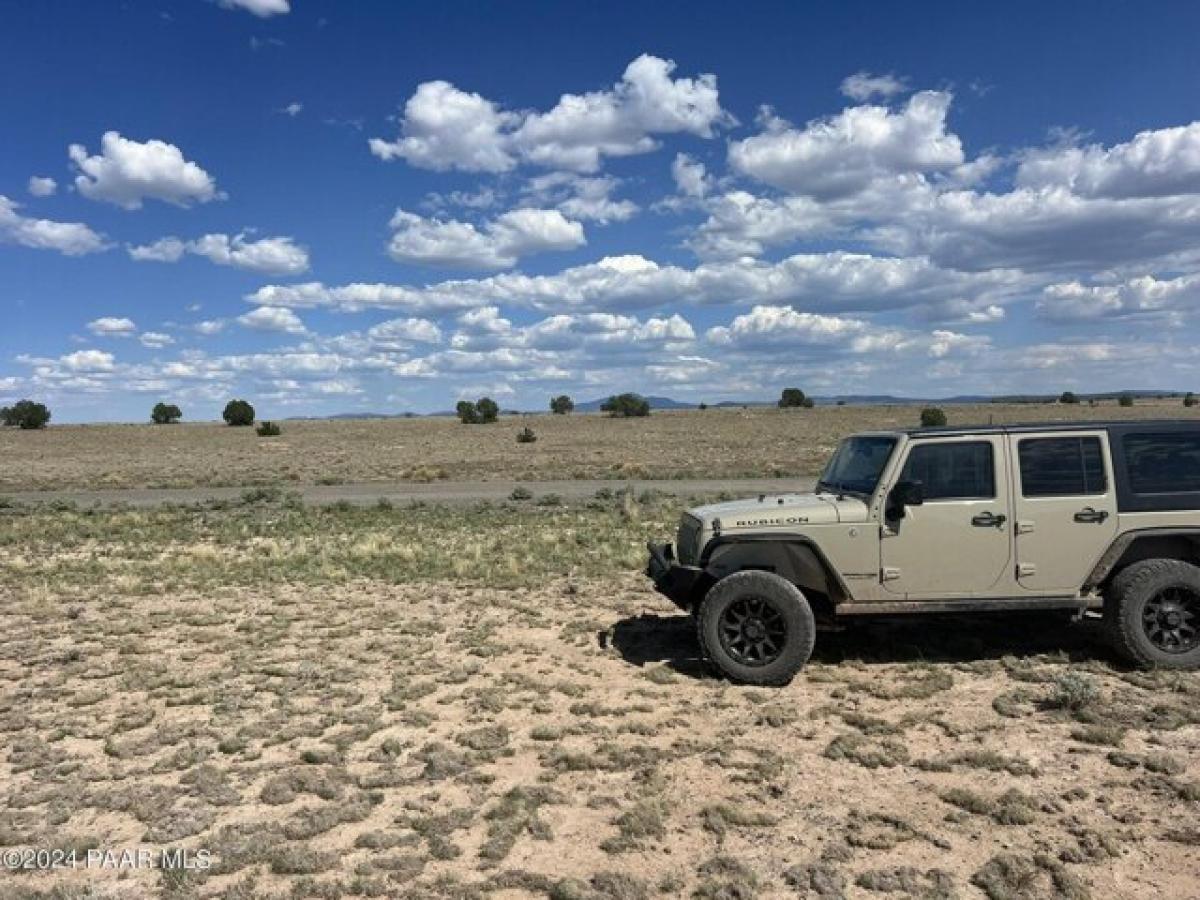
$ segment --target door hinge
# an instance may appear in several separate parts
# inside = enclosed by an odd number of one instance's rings
[[[898,580],[901,576],[901,571],[899,568],[885,567],[881,571],[881,581],[889,581]]]
[[[1035,575],[1037,568],[1035,563],[1018,563],[1016,567],[1016,574],[1017,578],[1029,577]]]
[[[1017,520],[1015,523],[1015,534],[1027,534],[1035,531],[1035,522],[1032,520]]]

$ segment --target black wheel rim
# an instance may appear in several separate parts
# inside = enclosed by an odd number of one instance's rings
[[[783,616],[769,599],[755,595],[735,598],[722,612],[718,623],[719,639],[722,648],[728,656],[738,664],[754,667],[766,666],[779,658],[787,643],[787,625]]]
[[[1158,649],[1167,653],[1177,654],[1190,652],[1200,646],[1200,594],[1186,587],[1168,587],[1154,595],[1146,604],[1142,613],[1142,624],[1147,639]]]

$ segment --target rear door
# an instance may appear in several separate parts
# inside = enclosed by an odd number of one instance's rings
[[[1076,592],[1115,536],[1117,528],[1117,503],[1107,436],[1103,430],[1041,436],[1009,435],[1014,473],[1014,500],[1017,581],[1024,590],[1051,594]]]
[[[911,599],[955,598],[1011,592],[1011,516],[1004,436],[986,434],[912,440],[907,445],[907,454],[891,484],[903,479],[923,483],[924,505],[908,507],[903,518],[886,522],[881,534],[881,578],[884,591]]]

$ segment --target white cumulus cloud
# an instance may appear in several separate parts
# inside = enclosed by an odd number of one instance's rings
[[[123,317],[101,317],[87,323],[87,330],[98,336],[123,337],[131,336],[137,332],[137,326],[131,319]]]
[[[1130,141],[1107,148],[1100,145],[1079,146],[1067,145],[1038,150],[1026,154],[1017,171],[1018,186],[1035,189],[1059,187],[1066,188],[1078,196],[1112,198],[1158,197],[1200,193],[1200,121],[1188,125],[1141,132]]]
[[[720,107],[716,79],[713,75],[673,78],[675,63],[644,53],[628,65],[620,80],[610,89],[581,94],[563,94],[556,105],[547,111],[510,112],[478,94],[466,92],[445,81],[423,82],[406,104],[399,138],[393,141],[375,138],[368,143],[372,152],[384,160],[401,158],[416,166],[438,170],[457,169],[480,172],[505,172],[522,162],[585,173],[598,171],[603,159],[645,153],[657,148],[656,134],[689,133],[706,139],[733,119]]]
[[[154,199],[185,207],[194,202],[206,202],[220,198],[214,179],[196,163],[185,159],[180,147],[158,140],[140,142],[122,137],[116,130],[103,134],[100,154],[90,156],[84,145],[72,144],[67,153],[80,173],[75,179],[75,186],[84,197],[111,203],[129,210],[140,208],[146,199]]]
[[[840,89],[842,94],[860,103],[867,101],[877,96],[888,99],[907,90],[907,80],[893,74],[875,75],[865,71],[860,71],[847,77],[841,82]]]
[[[164,333],[148,331],[139,335],[139,340],[142,345],[150,349],[161,349],[175,343],[174,339],[169,335]]]
[[[55,179],[51,177],[31,176],[28,182],[28,191],[32,196],[39,197],[45,197],[53,195],[57,189],[57,183]]]
[[[522,208],[509,211],[479,227],[464,221],[428,218],[398,208],[390,223],[394,232],[388,247],[389,254],[396,261],[443,267],[492,269],[512,267],[521,257],[542,252],[570,250],[586,244],[582,224],[569,220],[556,210]]]
[[[219,6],[228,9],[241,9],[249,12],[261,18],[266,18],[276,15],[286,14],[290,12],[290,0],[219,0]]]
[[[144,246],[129,246],[129,256],[136,261],[177,262],[186,253],[204,257],[217,264],[270,275],[298,275],[308,270],[310,263],[308,252],[289,237],[273,237],[250,241],[243,233],[232,236],[215,232],[190,241],[184,241],[176,237],[167,237]]]
[[[21,205],[0,194],[0,242],[13,243],[36,249],[52,249],[69,256],[76,256],[103,251],[109,246],[101,236],[83,223],[60,222],[23,216],[17,211]]]
[[[104,351],[94,350],[82,350],[60,357],[60,361],[64,367],[73,372],[107,372],[113,370],[115,361],[113,354]]]
[[[251,330],[292,334],[303,334],[308,331],[299,317],[289,309],[278,307],[259,307],[237,318],[238,323]]]
[[[614,199],[611,195],[621,184],[620,179],[605,175],[583,175],[567,172],[553,172],[531,178],[523,190],[525,203],[535,206],[553,206],[572,219],[596,222],[603,225],[626,221],[639,212],[639,205],[628,199]]]
[[[729,162],[736,171],[786,191],[824,199],[834,199],[863,191],[876,179],[911,173],[925,173],[954,168],[965,161],[960,138],[946,130],[946,117],[952,96],[945,92],[924,91],[916,94],[899,111],[875,105],[854,106],[831,118],[813,121],[801,129],[768,115],[764,132],[730,145]]]
[[[1173,278],[1160,279],[1150,275],[1139,276],[1112,284],[1084,284],[1077,280],[1052,284],[1045,287],[1036,305],[1037,315],[1048,320],[1068,323],[1093,320],[1127,318],[1177,311],[1194,311],[1200,301],[1200,274],[1194,273]]]
[[[515,167],[516,161],[507,148],[509,139],[505,132],[519,120],[518,115],[501,111],[496,104],[475,93],[464,92],[444,80],[421,83],[405,106],[400,138],[391,142],[378,138],[369,140],[370,151],[385,161],[400,158],[417,167],[441,171],[452,169],[476,172],[503,172]]]

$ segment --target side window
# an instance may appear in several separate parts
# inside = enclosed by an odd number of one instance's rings
[[[1200,491],[1200,433],[1130,433],[1123,436],[1123,445],[1131,490],[1139,494],[1194,492]]]
[[[921,443],[911,450],[899,479],[923,482],[925,501],[964,499],[991,499],[995,497],[995,475],[992,443],[982,442]]]
[[[1101,444],[1098,437],[1025,438],[1017,443],[1023,497],[1067,496],[1105,493],[1107,486]]]

